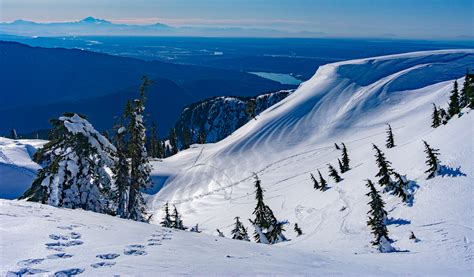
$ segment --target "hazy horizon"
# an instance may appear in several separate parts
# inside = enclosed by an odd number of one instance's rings
[[[78,21],[89,16],[121,24],[142,25],[161,23],[176,27],[184,26],[224,28],[229,27],[268,29],[297,33],[302,32],[320,33],[332,37],[379,37],[440,39],[466,37],[472,37],[474,24],[471,12],[474,8],[472,0],[439,1],[403,0],[395,2],[366,0],[330,1],[319,0],[271,1],[260,0],[254,1],[243,0],[229,1],[204,0],[200,1],[180,0],[169,1],[165,0],[152,1],[146,0],[101,1],[83,0],[60,1],[56,0],[3,0],[0,4],[0,22],[11,22],[19,19],[44,23]]]

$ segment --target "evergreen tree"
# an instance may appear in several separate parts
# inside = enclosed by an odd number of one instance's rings
[[[183,136],[183,147],[184,149],[188,149],[189,148],[192,141],[191,133],[189,129],[185,128],[184,128],[182,132]]]
[[[235,221],[234,229],[231,231],[232,239],[248,241],[250,241],[247,230],[241,221],[239,217],[235,217],[236,223]]]
[[[446,122],[448,122],[450,118],[448,114],[445,109],[441,108],[439,108],[439,112],[441,120],[441,123],[444,125],[448,123]]]
[[[250,119],[255,119],[256,121],[256,107],[257,109],[256,100],[254,99],[249,99],[246,104],[245,108],[245,112]]]
[[[261,187],[261,182],[256,174],[255,177],[256,196],[257,204],[255,209],[253,213],[255,215],[255,219],[250,221],[255,229],[254,238],[257,243],[261,243],[272,244],[286,240],[283,234],[283,226],[287,222],[281,222],[276,219],[272,211],[263,201],[263,191]]]
[[[336,151],[337,150],[341,150],[341,149],[337,143],[334,143]]]
[[[33,160],[42,166],[32,186],[19,198],[59,207],[78,208],[103,213],[112,213],[112,204],[109,200],[111,196],[111,189],[112,177],[106,172],[106,167],[113,168],[115,161],[116,148],[91,125],[85,118],[73,113],[66,113],[58,119],[50,120],[53,127],[51,131],[51,140],[35,153]]]
[[[198,134],[198,143],[201,144],[205,144],[206,142],[206,133],[204,128],[201,128]]]
[[[222,232],[218,229],[215,230],[217,231],[219,236],[221,237],[225,237],[226,236],[222,233],[224,232]]]
[[[198,224],[197,224],[191,228],[190,231],[191,232],[201,233],[201,231],[199,229]]]
[[[159,151],[160,146],[160,142],[157,136],[157,127],[155,122],[153,122],[151,127],[150,130],[149,149],[149,156],[153,158],[159,158],[159,154],[160,150]]]
[[[174,154],[178,153],[178,142],[177,144],[178,139],[177,136],[176,131],[173,127],[170,131],[169,137],[170,151],[170,155],[174,155]]]
[[[376,246],[381,252],[389,252],[387,245],[391,241],[388,236],[388,231],[386,225],[386,221],[387,213],[384,209],[384,202],[371,180],[367,180],[367,184],[365,185],[369,188],[369,192],[365,195],[369,196],[371,200],[368,204],[371,207],[368,213],[369,217],[367,224],[371,231],[374,236],[374,240],[372,241],[372,245]]]
[[[320,187],[319,187],[321,191],[325,191],[327,188],[327,184],[326,180],[322,177],[322,175],[318,169],[319,179],[319,181]]]
[[[390,124],[387,123],[388,128],[387,131],[386,147],[388,148],[392,148],[395,147],[394,139],[392,129],[390,125]]]
[[[303,233],[300,227],[299,227],[297,223],[295,223],[294,226],[294,230],[297,234],[297,236],[301,236]]]
[[[169,212],[169,205],[167,201],[164,207],[164,210],[165,214],[161,222],[160,221],[161,226],[169,228],[173,228],[174,224],[174,223]],[[176,212],[177,214],[177,211]]]
[[[149,217],[146,212],[145,202],[141,193],[140,190],[148,187],[151,183],[150,175],[151,169],[146,148],[146,129],[143,120],[144,106],[146,98],[145,95],[146,91],[150,84],[150,81],[145,77],[142,78],[143,82],[140,88],[140,98],[133,101],[132,107],[131,111],[126,114],[129,124],[127,127],[126,131],[129,135],[128,152],[128,156],[130,160],[130,185],[128,209],[129,219],[137,221],[148,221]]]
[[[338,165],[341,173],[342,175],[345,171],[345,168],[342,163],[340,159],[338,157]]]
[[[179,214],[177,209],[175,205],[174,208],[174,209],[171,222],[171,228],[173,228],[183,230],[187,229],[183,224],[183,222],[181,218],[181,215]]]
[[[464,81],[462,90],[461,90],[459,102],[460,102],[460,108],[463,108],[469,106],[469,89],[471,88],[470,83],[469,73],[467,69]]]
[[[346,172],[350,170],[350,158],[349,160],[347,149],[344,143],[342,143],[343,148],[342,149],[342,164],[344,168],[344,171],[341,170],[341,174],[342,173]]]
[[[472,109],[474,109],[474,76],[473,74],[469,74],[469,72],[467,72],[466,75],[466,79],[468,79],[467,83],[464,84],[466,85],[464,89],[467,96],[468,102],[468,107]]]
[[[431,127],[434,128],[436,128],[440,126],[441,124],[441,118],[440,113],[437,108],[435,104],[433,103],[432,123]]]
[[[394,194],[402,199],[403,202],[407,202],[408,198],[408,186],[409,182],[407,181],[405,177],[396,172],[392,173],[394,174],[396,180],[393,184],[393,188],[392,189]]]
[[[11,139],[16,140],[18,139],[18,135],[17,134],[16,129],[12,129],[10,133],[10,137]]]
[[[449,101],[448,113],[450,117],[453,117],[455,115],[460,113],[459,93],[458,89],[458,85],[457,80],[454,82],[454,86],[452,92],[451,90],[451,95]]]
[[[114,143],[117,149],[117,161],[112,169],[115,181],[115,202],[117,206],[117,214],[122,218],[129,218],[129,212],[128,208],[130,188],[130,165],[126,155],[127,153],[127,145],[125,139],[125,128],[118,125],[116,133],[114,137]]]
[[[424,172],[429,174],[427,178],[427,179],[431,179],[432,178],[438,173],[440,165],[440,163],[437,157],[437,156],[441,155],[439,153],[439,149],[435,149],[430,147],[430,145],[425,141],[423,141],[425,148],[424,152],[427,154],[427,159],[426,164],[429,168]]]
[[[311,180],[313,181],[314,187],[313,185],[314,189],[320,189],[319,183],[318,182],[315,178],[313,174],[311,172],[310,177],[311,175]]]
[[[329,172],[329,176],[333,178],[336,183],[340,182],[342,179],[339,175],[335,168],[330,164],[327,164]]]
[[[376,177],[379,177],[378,182],[379,185],[383,187],[384,186],[390,186],[391,182],[390,174],[393,172],[390,162],[386,160],[384,153],[374,144],[373,143],[373,147],[376,152],[376,156],[375,154],[377,166],[379,167],[379,171],[376,175]]]

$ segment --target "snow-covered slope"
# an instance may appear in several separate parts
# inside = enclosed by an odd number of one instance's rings
[[[312,79],[304,83],[292,94],[267,110],[225,139],[215,144],[198,145],[162,161],[153,161],[155,181],[165,182],[163,189],[147,198],[155,223],[160,222],[162,205],[167,201],[175,205],[183,215],[184,225],[191,226],[198,223],[204,234],[164,230],[157,226],[131,222],[83,211],[74,211],[15,201],[0,201],[1,273],[28,267],[47,270],[51,273],[68,268],[85,269],[84,274],[130,274],[139,272],[145,275],[173,273],[206,274],[330,274],[473,275],[474,206],[473,202],[474,166],[474,112],[464,113],[462,117],[451,119],[448,124],[435,129],[430,127],[432,102],[445,107],[454,80],[463,76],[467,67],[474,68],[474,50],[455,50],[412,53],[336,63],[320,67]],[[372,237],[366,223],[368,211],[365,178],[375,180],[376,168],[372,142],[380,147],[397,172],[404,174],[417,185],[413,206],[407,206],[394,196],[383,194],[389,219],[389,234],[399,252],[382,255],[369,245]],[[290,241],[269,246],[208,236],[218,228],[228,236],[236,216],[240,216],[247,227],[255,206],[253,173],[257,173],[262,181],[265,202],[271,207],[277,218],[290,220],[285,232]],[[314,190],[309,174],[320,170],[327,179],[327,162],[336,165],[340,152],[333,147],[335,142],[345,142],[348,148],[352,169],[341,176],[345,179],[339,183],[329,182],[329,189],[324,192]],[[422,139],[440,150],[444,175],[426,181]],[[74,255],[69,259],[54,261],[47,256],[60,251],[47,249],[45,243],[57,242],[50,235],[69,235],[68,240],[62,240],[64,253]],[[114,265],[95,268],[90,265],[103,261],[96,254],[119,253]],[[390,123],[394,132],[396,148],[384,148],[386,122]],[[133,249],[146,251],[146,256],[129,256],[124,253]],[[292,231],[294,222],[299,224],[305,234],[299,237]],[[419,238],[418,243],[408,239],[411,231]],[[71,239],[71,232],[81,233],[81,239]],[[148,245],[155,236],[162,245]],[[42,259],[37,266],[25,259]],[[79,246],[69,242],[76,240],[85,242]],[[144,245],[144,249],[131,245]]]
[[[473,132],[474,112],[452,119],[448,125],[434,129],[430,127],[432,102],[445,107],[453,80],[463,76],[466,68],[474,66],[474,50],[457,50],[412,53],[336,63],[320,67],[314,77],[300,86],[294,93],[253,120],[219,143],[193,147],[155,165],[154,174],[166,178],[164,189],[149,198],[150,207],[161,217],[161,207],[167,201],[176,205],[188,226],[198,223],[210,234],[217,228],[229,235],[234,217],[251,218],[255,205],[252,173],[257,173],[262,180],[266,201],[279,219],[286,219],[301,226],[305,234],[297,239],[290,225],[286,234],[292,241],[273,246],[312,251],[346,260],[355,260],[362,265],[376,263],[382,267],[400,265],[394,272],[410,273],[416,267],[417,273],[472,272],[472,245],[474,215],[472,202],[474,174]],[[372,142],[380,146],[397,171],[415,181],[418,187],[412,208],[400,203],[399,198],[384,194],[389,214],[393,219],[388,229],[396,247],[403,252],[389,255],[376,254],[368,244],[372,237],[366,225],[368,206],[364,179],[375,179],[376,169]],[[344,181],[337,184],[330,182],[331,189],[325,192],[315,191],[309,175],[319,170],[327,177],[327,162],[336,165],[341,153],[332,146],[341,140],[348,146],[352,170],[343,175]],[[441,150],[441,161],[449,168],[444,175],[426,181],[422,139]],[[385,150],[385,125],[388,121],[394,130],[396,148]],[[411,230],[422,240],[417,243],[408,240]]]
[[[30,186],[36,175],[36,171],[41,167],[31,160],[38,147],[40,147],[46,143],[46,141],[36,140],[13,140],[0,137],[0,198],[14,199],[18,197]]]

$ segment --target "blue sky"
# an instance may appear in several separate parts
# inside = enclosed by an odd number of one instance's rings
[[[77,20],[89,16],[107,19],[114,22],[140,24],[160,22],[172,25],[261,27],[297,31],[323,32],[335,36],[370,36],[391,35],[402,37],[436,38],[441,37],[474,36],[474,0],[304,0],[0,0],[0,21],[5,22],[22,19],[45,22]]]

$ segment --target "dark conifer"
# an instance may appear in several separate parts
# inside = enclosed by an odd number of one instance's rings
[[[345,171],[345,168],[342,163],[340,159],[338,157],[338,165],[341,173],[342,175]]]
[[[174,209],[171,222],[171,228],[173,228],[183,230],[187,229],[183,224],[183,222],[181,218],[181,216],[178,212],[176,206],[174,206]]]
[[[372,230],[372,234],[374,235],[374,239],[371,244],[375,246],[382,252],[387,252],[390,240],[388,236],[388,231],[386,225],[386,221],[387,213],[384,209],[385,204],[379,193],[377,191],[374,185],[371,180],[367,180],[367,184],[365,185],[369,188],[369,192],[366,195],[370,197],[371,201],[367,204],[371,207],[368,213],[369,217],[367,223],[368,227]]]
[[[376,177],[380,178],[378,180],[378,184],[383,187],[384,186],[388,186],[391,184],[391,180],[390,175],[393,171],[391,167],[391,163],[385,159],[385,156],[383,152],[374,144],[373,143],[373,147],[376,152],[376,156],[375,154],[377,166],[379,167],[379,171],[376,175]]]
[[[321,191],[325,191],[327,188],[327,184],[326,180],[322,177],[322,175],[318,169],[319,180],[319,184],[320,184],[319,188]]]
[[[390,124],[387,123],[388,128],[386,132],[387,132],[386,146],[387,148],[391,148],[395,147],[394,139],[392,129],[390,125]]]
[[[344,168],[344,171],[341,170],[341,174],[342,173],[346,172],[350,170],[350,160],[348,154],[347,149],[344,143],[342,143],[343,148],[342,149],[342,164]]]
[[[239,217],[235,217],[236,223],[235,221],[234,229],[231,231],[232,239],[248,241],[250,241],[247,230],[241,221]]]
[[[432,123],[431,126],[432,128],[436,128],[440,126],[441,124],[441,118],[440,113],[437,108],[435,104],[433,103]]]
[[[451,95],[449,101],[448,113],[451,118],[455,115],[460,113],[460,108],[459,95],[457,79],[454,83],[454,86],[452,92],[451,90]]]
[[[303,233],[300,227],[299,227],[297,223],[295,223],[294,226],[294,230],[297,234],[297,236],[301,236]]]
[[[117,128],[116,134],[114,137],[114,143],[117,149],[117,161],[115,165],[112,169],[115,181],[115,192],[114,196],[117,207],[117,215],[123,218],[129,218],[129,211],[128,209],[130,185],[130,165],[127,156],[127,145],[125,139],[125,128],[119,125]]]
[[[459,102],[460,102],[460,108],[463,108],[469,106],[469,91],[471,88],[469,74],[468,70],[466,70],[466,73],[463,85],[463,87],[461,90]]]
[[[169,205],[167,201],[164,207],[164,210],[165,214],[161,222],[160,221],[161,226],[165,227],[170,228],[174,227],[174,225],[173,221],[169,212]]]
[[[440,155],[438,151],[440,150],[438,149],[431,148],[429,144],[425,141],[423,141],[424,145],[425,145],[425,149],[424,151],[427,155],[427,157],[426,164],[429,168],[424,172],[429,174],[427,178],[428,179],[433,178],[438,173],[440,165],[440,162],[437,157],[438,156]]]
[[[203,128],[199,131],[198,136],[198,143],[201,144],[205,144],[206,142],[206,133],[204,128]]]
[[[320,189],[319,183],[318,182],[315,178],[313,174],[311,172],[310,177],[311,175],[311,180],[313,181],[314,187],[313,185],[314,189]]]
[[[333,178],[336,183],[340,182],[342,179],[339,175],[337,171],[331,164],[327,164],[329,173],[329,176]]]
[[[149,221],[149,216],[147,215],[145,202],[141,193],[141,190],[147,188],[151,183],[150,175],[151,167],[146,148],[146,129],[143,120],[144,116],[145,104],[146,98],[145,94],[147,89],[152,82],[144,76],[140,88],[140,98],[134,100],[130,111],[127,112],[126,117],[128,117],[128,126],[126,127],[126,131],[129,136],[128,151],[128,157],[130,161],[130,185],[128,209],[129,218],[138,221]]]
[[[170,149],[170,155],[174,155],[174,154],[178,153],[179,149],[178,148],[178,140],[175,128],[171,128],[173,129],[170,129],[169,139]]]
[[[253,225],[255,229],[254,238],[257,243],[261,243],[272,244],[286,240],[282,232],[284,231],[283,226],[286,222],[281,222],[276,219],[272,211],[263,201],[263,191],[261,187],[261,182],[256,174],[255,177],[256,196],[257,204],[255,209],[253,213],[255,215],[255,219],[250,221]]]
[[[446,122],[448,122],[450,118],[448,114],[445,109],[441,108],[439,108],[439,112],[441,120],[441,123],[444,125],[448,123]]]
[[[401,198],[403,202],[407,202],[408,198],[408,192],[407,194],[408,189],[408,185],[409,183],[404,176],[403,176],[396,172],[392,173],[394,174],[396,180],[395,181],[393,184],[393,193],[397,196]]]
[[[337,143],[334,143],[336,151],[337,150],[341,150],[341,149]]]

